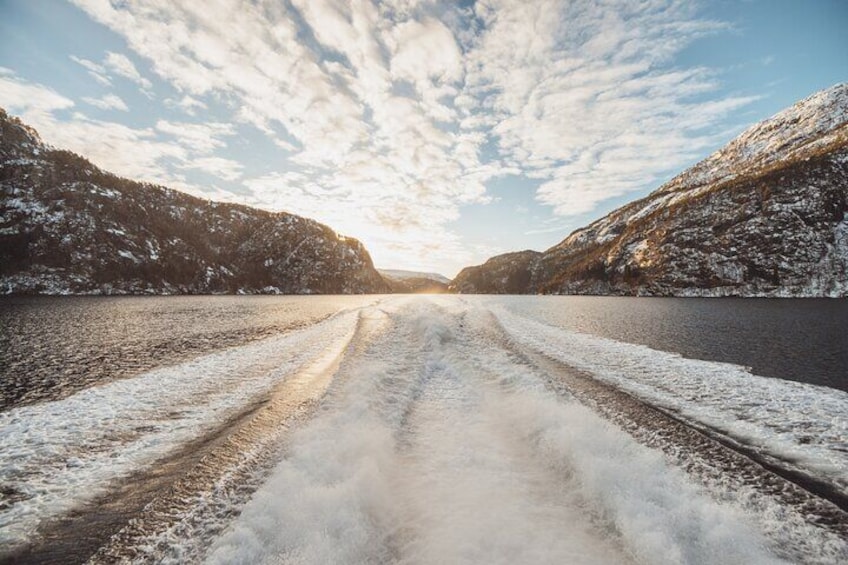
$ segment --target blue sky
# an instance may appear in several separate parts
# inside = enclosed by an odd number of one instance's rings
[[[542,250],[562,240],[569,232],[648,192],[730,140],[743,129],[818,90],[848,79],[848,2],[838,0],[677,2],[672,0],[491,0],[483,2],[303,0],[239,2],[60,0],[0,0],[0,106],[38,128],[46,142],[81,153],[103,168],[134,179],[156,182],[205,197],[302,214],[364,241],[379,267],[435,271],[449,275],[498,253],[529,248]]]

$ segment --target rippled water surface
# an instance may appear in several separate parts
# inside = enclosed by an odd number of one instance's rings
[[[511,310],[555,326],[678,353],[685,357],[733,363],[750,367],[755,374],[827,386],[848,391],[848,300],[820,299],[763,299],[655,298],[558,296],[511,296],[494,299]]]
[[[404,563],[533,563],[848,564],[848,394],[838,389],[752,374],[744,364],[758,372],[844,387],[846,303],[842,301],[689,300],[438,295],[329,297],[6,298],[2,306],[2,388],[6,404],[0,415],[0,563]]]
[[[236,345],[308,325],[345,308],[357,307],[376,301],[374,296],[201,297],[28,297],[0,299],[0,408],[63,397],[88,386],[132,375],[165,364],[177,362],[202,353]],[[551,325],[682,354],[687,357],[749,365],[754,373],[848,390],[848,300],[674,299],[556,296],[489,297],[509,309]]]
[[[177,362],[199,354],[244,343],[314,323],[343,308],[358,307],[374,301],[374,296],[300,296],[290,297],[238,296],[192,296],[188,297],[17,297],[0,299],[0,408],[63,397],[86,387],[133,375],[158,366]]]

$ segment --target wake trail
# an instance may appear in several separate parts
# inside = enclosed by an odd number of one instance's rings
[[[244,479],[248,473],[260,468],[291,421],[304,417],[327,387],[336,362],[362,329],[361,312],[348,310],[314,326],[245,346],[226,350],[182,364],[88,390],[64,400],[2,413],[8,421],[0,421],[0,434],[17,434],[16,448],[0,457],[0,482],[28,489],[20,501],[0,508],[0,520],[5,536],[0,561],[27,562],[82,562],[115,533],[118,537],[99,549],[106,561],[144,557],[144,550],[133,549],[144,533],[165,527],[170,518],[188,505],[184,502],[213,487],[226,488],[226,478]],[[252,491],[237,479],[234,490],[246,498]]]
[[[587,369],[604,360],[596,357],[589,361],[576,357],[582,353],[578,347],[568,352],[569,359],[580,359],[576,367],[560,360],[564,355],[544,344],[539,337],[553,335],[553,328],[545,328],[536,333],[532,331],[537,324],[528,321],[517,323],[509,315],[486,313],[485,330],[491,339],[540,372],[547,388],[558,395],[576,399],[624,430],[639,442],[663,453],[669,462],[682,469],[698,484],[704,485],[715,499],[730,503],[744,512],[757,529],[764,533],[775,553],[793,561],[809,563],[839,563],[848,557],[848,547],[845,536],[848,524],[845,512],[827,500],[811,494],[793,482],[763,467],[758,456],[725,439],[721,433],[686,420],[662,407],[653,406],[645,398],[620,389],[606,379],[600,379]],[[585,342],[595,338],[581,337]]]
[[[416,402],[428,376],[424,366],[424,350],[434,337],[410,320],[421,307],[396,299],[380,307],[388,318],[386,331],[345,364],[334,386],[313,419],[293,434],[282,460],[228,529],[212,547],[206,560],[211,563],[388,563],[397,560],[398,551],[394,543],[398,526],[394,495],[389,485],[396,472],[396,449],[412,405]]]
[[[552,394],[544,384],[550,377],[491,336],[492,320],[488,312],[469,307],[463,316],[463,327],[468,339],[457,340],[456,351],[446,356],[454,372],[469,375],[468,381],[476,380],[486,402],[479,412],[502,446],[509,445],[512,453],[530,469],[547,471],[540,489],[547,500],[557,500],[578,511],[578,523],[556,524],[560,532],[579,530],[579,523],[587,523],[606,540],[607,549],[615,546],[639,563],[700,563],[727,562],[778,563],[748,519],[735,509],[717,504],[656,453],[635,443],[625,434],[570,398]],[[580,560],[574,553],[564,561]],[[581,544],[573,544],[568,548],[573,552]],[[606,561],[597,557],[588,561]]]
[[[428,357],[428,383],[410,417],[407,444],[400,456],[398,473],[393,486],[399,497],[398,512],[405,527],[398,537],[401,563],[628,563],[630,559],[615,542],[610,543],[608,533],[593,525],[567,479],[536,463],[524,444],[515,441],[501,423],[499,402],[490,398],[494,393],[479,382],[474,373],[453,360],[461,351],[459,340],[468,339],[464,335],[450,334]]]
[[[549,392],[535,368],[488,337],[485,320],[463,301],[430,298],[383,304],[391,327],[345,367],[346,376],[313,419],[294,435],[283,460],[209,552],[209,563],[461,563],[570,562],[709,563],[713,562],[778,563],[742,513],[709,499],[654,451],[645,448],[580,404]]]
[[[312,327],[85,392],[62,401],[0,414],[0,438],[32,419],[59,435],[55,438],[29,425],[16,448],[23,460],[0,459],[0,478],[45,491],[0,510],[0,523],[19,515],[25,522],[2,530],[12,541],[36,528],[58,532],[59,539],[39,538],[30,562],[56,562],[69,547],[71,562],[92,556],[92,562],[261,564],[608,563],[669,564],[839,562],[845,540],[825,535],[780,496],[764,497],[752,487],[764,476],[689,426],[562,360],[568,355],[592,368],[623,362],[645,379],[648,352],[635,359],[627,346],[571,336],[465,297],[390,297],[366,307],[342,312]],[[112,498],[126,513],[98,533],[96,515]],[[120,435],[103,437],[95,399],[113,402],[107,423]],[[161,389],[164,383],[185,387],[186,398]],[[80,422],[64,430],[70,410],[79,410]],[[93,490],[65,501],[75,488]],[[142,403],[120,401],[130,392]],[[595,366],[585,356],[599,350]],[[82,429],[89,444],[73,438]],[[148,486],[133,491],[135,478]],[[787,534],[774,527],[783,518]]]
[[[222,432],[222,441],[199,462],[153,501],[89,560],[90,564],[130,561],[137,563],[187,562],[197,560],[267,477],[284,446],[290,432],[309,419],[319,407],[321,399],[339,384],[341,368],[367,344],[384,330],[384,318],[378,309],[364,308],[358,312],[357,325],[349,341],[330,345],[323,354],[274,389],[259,411],[239,426],[228,428]]]

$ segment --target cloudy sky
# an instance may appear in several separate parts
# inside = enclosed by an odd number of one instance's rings
[[[483,1],[369,0],[0,0],[0,105],[38,129],[47,143],[81,153],[103,168],[134,179],[157,182],[201,196],[308,215],[366,243],[378,267],[437,271],[449,276],[496,253],[531,248],[541,250],[562,240],[570,231],[647,192],[727,142],[747,126],[820,89],[848,79],[848,3],[843,0],[751,1],[487,0]]]

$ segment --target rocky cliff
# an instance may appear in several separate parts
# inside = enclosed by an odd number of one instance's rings
[[[841,84],[816,94],[750,128],[723,148],[642,199],[629,204],[579,230],[532,261],[510,260],[510,254],[496,258],[497,274],[485,265],[461,272],[450,287],[461,292],[513,292],[586,294],[702,296],[848,296],[848,84]],[[528,283],[518,290],[497,282],[527,279]],[[483,278],[496,284],[479,286],[475,281]]]
[[[119,178],[99,169],[80,156],[46,146],[35,131],[0,110],[0,293],[87,294],[185,293],[358,293],[387,292],[390,288],[374,268],[368,252],[359,241],[337,235],[334,230],[315,221],[285,213],[272,213],[239,205],[215,203],[162,187]]]

